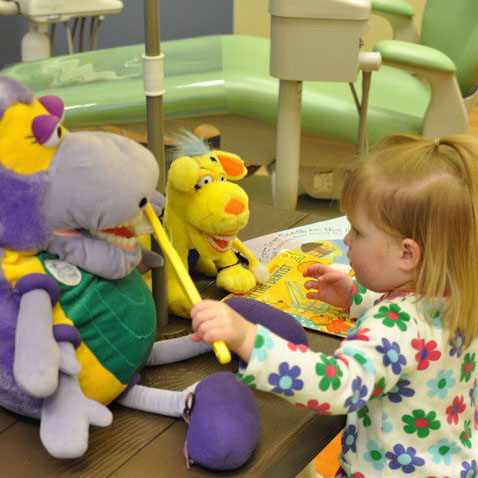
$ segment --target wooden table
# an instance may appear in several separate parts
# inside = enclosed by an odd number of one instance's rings
[[[168,478],[185,477],[238,476],[276,478],[293,478],[343,427],[344,417],[323,416],[311,411],[292,406],[284,400],[271,394],[254,391],[260,409],[262,426],[259,446],[250,461],[240,469],[233,472],[214,473],[199,466],[186,470],[183,451],[187,428],[183,420],[149,414],[112,405],[114,417],[113,424],[106,428],[92,428],[90,437],[89,449],[83,458],[63,461],[52,458],[40,444],[38,422],[0,409],[0,476],[17,478],[68,477],[163,477]],[[211,353],[203,356],[171,365],[146,369],[142,375],[142,384],[174,390],[181,390],[215,372],[236,369],[237,363],[220,366]],[[251,216],[248,226],[240,233],[243,240],[284,229],[317,222],[322,218],[297,211],[282,211],[269,206],[257,205],[251,207]],[[308,331],[311,349],[329,354],[336,349],[340,341],[336,337]],[[198,281],[203,297],[210,297],[218,294],[210,281]],[[171,318],[178,321],[184,319]]]

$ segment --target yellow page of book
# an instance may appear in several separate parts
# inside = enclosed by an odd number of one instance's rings
[[[343,241],[326,241],[326,246],[334,250],[325,257],[320,257],[295,250],[289,250],[279,253],[268,265],[270,277],[267,283],[258,286],[242,297],[251,298],[270,305],[290,314],[304,327],[326,333],[346,337],[350,329],[355,326],[355,321],[350,318],[347,312],[343,309],[335,307],[318,300],[313,300],[306,297],[307,290],[303,287],[306,280],[302,274],[311,264],[319,262],[344,270],[351,270],[340,264],[334,264],[336,258],[343,255],[338,244]]]

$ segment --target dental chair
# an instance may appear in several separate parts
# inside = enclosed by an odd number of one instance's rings
[[[384,66],[372,76],[367,121],[369,145],[388,135],[403,132],[419,133],[431,136],[465,133],[467,129],[467,113],[478,97],[478,2],[474,0],[428,0],[424,13],[420,44],[403,41],[404,36],[416,41],[411,25],[412,15],[403,0],[373,0],[374,9],[390,20],[399,40],[380,41],[375,48],[382,56]],[[165,57],[165,82],[164,109],[166,134],[170,134],[182,127],[192,129],[201,123],[211,123],[221,130],[222,148],[238,153],[250,165],[270,165],[275,157],[275,123],[277,112],[278,81],[269,75],[269,39],[235,35],[224,35],[161,42]],[[142,44],[18,64],[0,72],[14,77],[30,86],[38,96],[51,94],[61,96],[66,105],[65,126],[76,129],[111,126],[137,138],[145,137],[145,110],[141,56],[144,50]],[[304,82],[303,93],[300,173],[301,185],[307,194],[317,198],[335,198],[340,190],[343,173],[355,161],[358,121],[356,101],[346,83]],[[317,48],[312,37],[308,48]],[[361,86],[360,77],[355,84],[358,91]]]

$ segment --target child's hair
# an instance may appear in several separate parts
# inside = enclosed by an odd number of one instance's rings
[[[447,296],[447,303],[444,315],[452,332],[459,328],[467,346],[478,334],[478,238],[478,140],[470,136],[439,137],[435,141],[409,135],[396,135],[388,138],[371,151],[367,159],[361,162],[346,178],[341,198],[341,207],[353,223],[357,204],[364,208],[373,222],[384,231],[400,238],[411,238],[417,242],[421,250],[421,259],[415,282],[415,291],[418,296],[425,299],[425,310],[428,317],[435,313],[433,298]]]

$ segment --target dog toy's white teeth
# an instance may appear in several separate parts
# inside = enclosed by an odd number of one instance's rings
[[[237,234],[227,235],[220,235],[216,234],[214,235],[206,235],[208,241],[212,248],[220,252],[224,252],[230,249],[232,241],[237,237]]]

